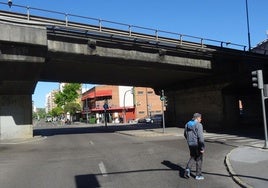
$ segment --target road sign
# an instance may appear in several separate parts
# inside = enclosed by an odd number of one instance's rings
[[[106,102],[103,106],[104,109],[107,110],[109,108],[107,103]]]

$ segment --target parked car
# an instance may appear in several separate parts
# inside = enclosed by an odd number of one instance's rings
[[[138,123],[162,123],[162,114],[156,114],[154,115],[150,116],[152,117],[145,117],[138,120]]]
[[[162,114],[156,114],[152,116],[151,117],[150,119],[152,120],[149,122],[154,123],[160,123],[158,124],[162,123],[163,119],[163,118]]]
[[[46,116],[46,117],[45,121],[48,122],[52,122],[52,116],[48,116],[50,115]]]

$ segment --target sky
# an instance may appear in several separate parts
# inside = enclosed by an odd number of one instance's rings
[[[239,44],[248,46],[248,35],[246,13],[246,0],[167,0],[163,1],[149,0],[137,0],[133,1],[123,0],[81,0],[77,1],[71,0],[58,1],[52,0],[12,0],[14,4],[24,5],[37,8],[84,16],[102,19],[133,25],[173,32],[195,36],[223,41],[228,41]],[[267,14],[268,0],[248,0],[248,11],[250,27],[251,46],[253,47],[262,41],[267,40],[266,30],[268,30],[268,16]],[[33,95],[33,100],[36,106],[40,108],[45,106],[45,95],[54,89],[58,89],[58,83],[51,83],[39,82]],[[1,4],[0,9],[8,9]],[[7,2],[7,0],[0,0],[0,2]],[[89,89],[90,84],[86,85]],[[15,9],[10,8],[11,11]]]

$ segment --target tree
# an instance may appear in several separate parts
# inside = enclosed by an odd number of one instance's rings
[[[33,112],[32,115],[33,119],[35,119],[42,118],[40,119],[45,118],[46,114],[46,113],[44,108],[37,108],[37,112]]]
[[[61,107],[67,104],[68,103],[74,102],[78,97],[79,95],[78,91],[80,90],[81,86],[80,84],[76,83],[70,83],[65,85],[62,92],[61,91],[56,94],[54,102],[56,103],[58,107]]]
[[[72,115],[74,115],[77,111],[81,111],[81,107],[80,104],[72,102],[71,103],[67,103],[64,107],[64,112],[67,113],[68,112]]]
[[[63,111],[62,107],[56,107],[51,110],[51,114],[54,118],[55,117],[59,116],[64,113],[64,109]]]

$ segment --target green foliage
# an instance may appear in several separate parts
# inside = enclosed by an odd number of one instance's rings
[[[77,92],[81,87],[81,85],[77,83],[69,83],[64,86],[63,91],[56,94],[55,95],[55,99],[54,101],[57,105],[59,107],[66,105],[68,103],[74,102],[79,96],[79,93]]]
[[[51,114],[54,118],[55,117],[59,116],[64,113],[64,109],[63,111],[62,107],[56,107],[52,109]]]
[[[46,114],[45,109],[43,108],[37,108],[37,112],[33,112],[32,115],[33,118],[36,119],[39,117],[40,119],[45,118]]]
[[[74,115],[77,111],[81,111],[81,107],[80,104],[72,102],[71,103],[67,103],[64,107],[64,112],[67,113],[68,112],[72,115]]]

